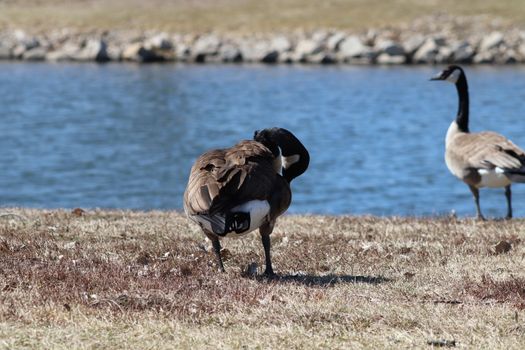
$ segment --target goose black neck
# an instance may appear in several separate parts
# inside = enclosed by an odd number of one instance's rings
[[[464,74],[465,73],[461,73],[456,84],[455,83],[458,92],[459,102],[458,113],[456,118],[456,122],[460,130],[467,133],[469,132],[468,124],[469,122],[469,105],[468,86],[466,78]]]

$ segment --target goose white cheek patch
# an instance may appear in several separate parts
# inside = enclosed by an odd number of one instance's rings
[[[457,83],[458,80],[461,72],[457,69],[455,69],[446,79],[446,81],[448,81],[454,84]]]
[[[284,169],[288,169],[291,166],[299,161],[300,157],[298,154],[294,154],[296,155],[287,156],[287,157],[282,156],[282,166]]]

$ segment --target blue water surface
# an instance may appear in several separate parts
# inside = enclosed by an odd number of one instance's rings
[[[474,215],[474,206],[468,187],[449,174],[444,163],[444,136],[457,111],[457,95],[453,85],[443,82],[429,82],[429,78],[443,67],[419,66],[414,67],[183,65],[0,63],[0,205],[43,208],[83,208],[182,209],[182,197],[190,167],[197,156],[208,149],[229,146],[241,139],[250,139],[256,129],[277,126],[291,129],[312,153],[308,172],[293,182],[293,203],[289,211],[293,213],[401,215],[442,215],[455,211],[460,215]],[[467,68],[471,98],[471,131],[490,129],[500,132],[525,148],[525,66]],[[482,210],[490,216],[503,216],[506,211],[503,189],[481,191]],[[525,185],[515,185],[514,206],[516,216],[525,216]]]

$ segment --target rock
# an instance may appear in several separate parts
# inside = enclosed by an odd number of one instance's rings
[[[376,44],[375,49],[379,54],[384,53],[390,56],[403,56],[405,55],[405,51],[403,47],[401,45],[390,40],[381,40],[383,41],[378,41]]]
[[[28,50],[24,52],[21,58],[24,60],[31,61],[42,61],[46,59],[47,50],[45,48],[41,47],[35,47],[34,49]]]
[[[328,38],[326,42],[326,47],[329,51],[334,52],[338,51],[339,49],[340,44],[344,41],[346,35],[342,32],[337,32],[328,37]]]
[[[189,60],[191,56],[191,46],[185,43],[178,43],[175,48],[175,55],[176,59],[180,61],[185,62]]]
[[[232,44],[223,44],[219,50],[218,56],[219,56],[221,61],[224,62],[234,62],[232,63],[242,62],[243,58],[242,54],[239,48],[235,46]]]
[[[77,44],[67,42],[64,46],[63,46],[54,51],[51,51],[46,54],[46,60],[53,61],[65,61],[72,60],[72,58],[80,49],[79,45]]]
[[[142,43],[133,43],[124,48],[122,52],[122,59],[128,61],[132,61],[144,63],[156,62],[165,61],[165,57],[156,53],[155,50],[145,48]]]
[[[413,58],[414,63],[436,63],[436,56],[438,55],[440,46],[440,41],[433,38],[428,38],[418,50],[414,53]]]
[[[260,61],[263,63],[268,63],[272,64],[278,62],[279,53],[276,51],[274,50],[267,53],[267,54],[262,57]]]
[[[323,49],[323,48],[322,44],[318,41],[311,39],[303,39],[298,42],[295,48],[295,53],[302,59],[303,59],[310,55],[314,55],[320,53]]]
[[[506,48],[505,50],[500,51],[499,55],[495,55],[495,62],[499,64],[514,64],[519,62],[520,60],[520,55],[515,50],[510,48]]]
[[[8,46],[1,43],[0,44],[0,60],[12,59],[12,51],[11,47]]]
[[[480,44],[479,51],[482,52],[490,50],[496,48],[501,45],[504,41],[504,37],[502,33],[500,32],[493,32],[487,36],[485,36],[482,40]]]
[[[364,45],[358,36],[353,35],[347,37],[340,43],[339,50],[340,54],[345,58],[356,58],[366,56],[370,54],[370,48]]]
[[[168,34],[164,32],[155,35],[146,41],[144,46],[149,49],[158,50],[169,50],[173,49],[173,43]]]
[[[142,44],[138,42],[137,43],[133,43],[128,45],[123,49],[122,54],[122,58],[123,60],[132,61],[137,61],[138,59],[138,54],[141,48],[142,48]]]
[[[318,64],[333,64],[337,62],[337,59],[334,54],[333,54],[329,52],[321,52],[314,55],[312,55],[307,57],[305,62],[309,63]]]
[[[453,52],[453,61],[460,64],[466,64],[471,63],[475,53],[474,49],[470,43],[466,41],[464,41],[456,44],[451,47],[451,49]]]
[[[376,52],[379,54],[375,61],[379,64],[403,64],[407,62],[407,58],[403,46],[391,40],[388,39],[384,40],[377,40],[375,48]]]
[[[271,48],[270,43],[264,40],[254,41],[256,42],[247,41],[243,41],[239,47],[243,57],[244,61],[249,62],[260,62],[271,63],[276,62],[279,53]]]
[[[296,56],[294,52],[286,51],[279,54],[278,61],[279,63],[283,63],[290,64],[296,62],[297,60]]]
[[[107,52],[107,47],[106,43],[102,40],[94,39],[90,39],[76,52],[71,55],[71,59],[75,61],[87,61],[106,62],[110,60],[109,56]]]
[[[387,53],[382,53],[376,58],[376,62],[379,64],[403,64],[407,62],[407,59],[405,55],[390,55]]]
[[[316,30],[311,37],[311,41],[312,40],[320,45],[324,46],[324,44],[327,39],[330,33],[324,30]]]
[[[402,45],[404,50],[407,54],[412,56],[424,43],[425,42],[425,38],[423,35],[417,34],[416,35],[412,35],[407,39],[402,42]]]
[[[446,46],[440,46],[437,53],[435,56],[434,62],[443,64],[444,63],[452,63],[453,59],[453,55],[454,53],[452,49],[450,47]]]
[[[496,54],[496,52],[492,50],[490,51],[483,51],[479,52],[473,57],[472,62],[476,64],[483,64],[494,63]]]
[[[118,61],[122,60],[122,55],[123,51],[121,46],[116,45],[108,44],[106,51],[108,58],[111,61]]]
[[[27,51],[26,47],[23,45],[17,45],[13,48],[12,53],[12,57],[16,59],[21,59],[26,51]]]
[[[270,47],[271,50],[274,50],[280,53],[293,50],[292,49],[292,44],[290,40],[286,37],[282,35],[279,35],[271,40]]]
[[[210,34],[208,35],[204,35],[198,38],[193,45],[192,50],[192,55],[196,61],[201,62],[205,61],[206,56],[210,56],[217,55],[219,51],[221,45],[221,41],[216,35]]]

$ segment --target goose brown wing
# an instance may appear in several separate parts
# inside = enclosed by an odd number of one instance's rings
[[[224,155],[226,150],[213,150],[205,153],[199,157],[191,168],[190,175],[184,195],[184,208],[186,212],[191,215],[208,211],[212,201],[219,193],[220,189],[220,184],[216,180],[218,172],[224,167],[225,163]]]
[[[466,164],[471,168],[484,169],[491,169],[497,167],[504,169],[520,169],[523,165],[525,159],[525,155],[524,151],[502,135],[492,132],[480,132],[482,133],[465,134],[455,139],[455,148],[461,156]]]
[[[277,174],[272,166],[273,154],[263,145],[254,141],[242,141],[232,148],[225,150],[207,152],[197,160],[191,171],[190,178],[184,199],[186,212],[190,214],[208,213],[212,214],[216,212],[226,210],[244,202],[255,199],[265,199],[271,192]]]

